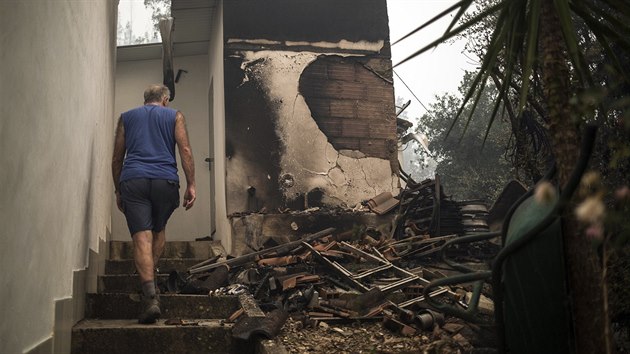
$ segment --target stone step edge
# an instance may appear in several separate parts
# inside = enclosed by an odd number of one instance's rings
[[[167,293],[159,296],[162,313],[161,318],[182,319],[226,319],[242,308],[238,296],[218,296],[178,294]],[[130,319],[137,318],[141,308],[142,296],[138,293],[90,293],[86,295],[85,319]]]
[[[129,273],[127,274],[108,274],[98,275],[99,278],[116,278],[133,277],[137,277],[140,275],[137,273]],[[166,273],[159,273],[155,275],[161,279],[161,278],[168,279],[168,278],[170,274]]]
[[[194,265],[204,262],[209,259],[203,258],[161,258],[158,260],[158,264],[163,263],[171,263],[178,262],[195,263],[191,265]],[[131,263],[135,265],[135,259],[108,259],[104,262],[111,264],[118,264]]]
[[[167,258],[161,257],[158,262],[177,261],[199,261],[199,264],[200,263],[207,260],[206,258],[178,258],[180,257],[175,258],[173,257]],[[134,259],[107,259],[106,262],[134,262]]]
[[[201,251],[206,259],[218,254],[226,256],[227,254],[219,241],[215,240],[206,240],[202,241],[166,241],[164,249],[164,255],[168,255],[176,251],[190,251],[194,253],[198,250]],[[108,244],[109,255],[108,259],[113,260],[124,260],[133,259],[133,241],[128,241],[110,240]],[[181,258],[178,255],[177,258]]]
[[[260,309],[257,302],[251,294],[246,293],[238,295],[238,301],[241,307],[244,311],[244,315],[250,317],[266,317],[265,313]],[[174,297],[172,298],[180,297],[184,299],[187,297],[208,297],[208,295],[179,294],[160,294],[160,297]],[[100,296],[106,296],[110,295],[120,297],[130,296],[130,293],[88,293]]]
[[[172,267],[175,266],[183,266],[186,267],[179,270],[181,272],[185,271],[196,265],[208,260],[201,258],[161,258],[158,262],[158,268],[161,274],[167,274],[166,271],[178,270]],[[107,270],[120,271],[122,267],[126,268],[129,267],[130,270],[135,271],[135,261],[132,259],[107,259],[105,265],[105,273],[101,275],[120,274],[115,272],[111,273]]]
[[[152,324],[139,324],[137,319],[83,319],[73,326],[73,331],[78,331],[87,329],[92,330],[99,329],[103,330],[116,329],[140,329],[144,330],[159,329],[184,328],[215,327],[222,327],[229,328],[234,324],[226,323],[224,319],[201,319],[193,318],[191,319],[182,319],[184,324],[165,324],[171,319],[158,319],[156,323]]]
[[[194,298],[211,297],[210,295],[196,294],[186,294],[168,293],[159,294],[160,298],[161,297],[186,298]],[[90,292],[85,294],[88,296],[114,296],[127,297],[131,295],[138,296],[142,295],[139,293],[135,294],[129,293],[108,293]],[[236,297],[236,295],[218,295],[224,297]]]

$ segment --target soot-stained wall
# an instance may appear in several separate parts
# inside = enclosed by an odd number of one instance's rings
[[[313,43],[322,41],[327,42],[338,42],[342,40],[353,42],[358,42],[362,41],[375,42],[388,39],[389,33],[386,0],[230,0],[224,3],[224,34],[227,39],[265,39],[271,41],[303,41]]]
[[[264,88],[258,80],[250,80],[242,68],[243,58],[231,56],[226,59],[224,68],[225,72],[226,146],[227,170],[226,188],[227,193],[232,195],[228,199],[228,213],[248,211],[258,211],[266,206],[272,208],[281,205],[281,196],[278,192],[279,158],[282,148],[275,130],[274,114],[272,107],[273,103],[268,100]],[[249,63],[248,66],[255,66],[257,63]]]
[[[227,181],[226,186],[229,214],[247,211],[272,210],[285,207],[300,208],[323,205],[352,206],[379,193],[398,189],[396,150],[396,126],[386,8],[385,0],[308,1],[278,0],[255,1],[232,0],[224,4],[225,77]]]

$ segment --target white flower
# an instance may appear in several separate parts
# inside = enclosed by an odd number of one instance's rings
[[[556,193],[555,188],[551,183],[547,181],[543,181],[535,187],[534,195],[534,199],[540,204],[546,205],[552,202]]]
[[[582,203],[577,206],[575,210],[575,214],[578,220],[586,224],[592,224],[601,223],[605,215],[605,206],[600,196],[591,196],[585,199]]]

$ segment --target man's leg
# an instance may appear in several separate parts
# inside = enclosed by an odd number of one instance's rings
[[[154,275],[153,271],[154,267],[153,246],[152,247],[153,241],[152,232],[148,230],[136,232],[132,237],[134,245],[134,258],[137,270],[140,277],[141,284],[154,280]]]
[[[173,212],[177,208],[179,201],[179,184],[175,181],[157,179],[151,180],[151,196],[152,210],[153,230],[162,230],[160,231],[152,231],[153,241],[153,259],[156,266],[162,254],[165,246],[165,230],[167,222]]]
[[[152,215],[153,226],[152,237],[153,242],[152,246],[153,262],[157,270],[158,262],[165,248],[165,233],[166,225],[168,220],[179,203],[179,186],[177,182],[173,181],[159,179],[151,180],[151,193]]]
[[[147,230],[137,232],[132,236],[134,244],[134,258],[142,286],[143,296],[143,309],[138,322],[145,324],[154,323],[161,314],[156,294],[154,279],[153,235],[151,231]]]
[[[165,229],[161,230],[163,231],[158,232],[152,231],[152,255],[155,272],[155,278],[154,283],[158,294],[160,291],[158,286],[157,275],[159,273],[158,266],[158,262],[164,250],[165,244]]]
[[[152,231],[152,248],[153,262],[155,267],[157,267],[158,262],[164,250],[165,244],[165,229],[161,230],[163,231],[158,232]]]

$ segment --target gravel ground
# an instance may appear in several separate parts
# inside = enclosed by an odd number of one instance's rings
[[[482,347],[484,343],[479,340],[479,335],[463,322],[449,322],[441,328],[437,327],[431,332],[418,331],[415,335],[405,336],[394,333],[384,328],[380,322],[369,323],[337,324],[328,324],[321,322],[314,327],[305,327],[299,319],[289,318],[281,332],[276,339],[278,343],[282,344],[289,353],[454,353],[495,353],[492,349],[473,348],[472,343]]]

